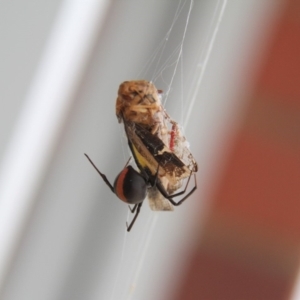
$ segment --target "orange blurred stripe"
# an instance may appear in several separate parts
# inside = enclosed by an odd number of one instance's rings
[[[249,101],[249,106],[241,129],[237,136],[222,179],[213,197],[213,206],[197,249],[191,255],[184,280],[172,299],[265,299],[288,299],[298,271],[300,254],[300,1],[286,1],[286,8],[274,32],[274,39],[257,80],[257,84]]]

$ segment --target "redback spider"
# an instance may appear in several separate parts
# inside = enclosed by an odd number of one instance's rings
[[[195,174],[194,175],[195,181],[195,185],[192,190],[179,201],[177,203],[171,198],[179,196],[185,193],[191,177],[192,173],[189,177],[184,190],[175,194],[169,195],[161,183],[157,176],[159,169],[159,164],[158,166],[156,174],[150,178],[146,174],[142,174],[136,171],[132,166],[128,165],[130,158],[121,172],[117,176],[114,182],[114,185],[112,185],[104,174],[100,172],[100,171],[86,153],[84,154],[96,170],[113,193],[121,200],[126,203],[130,204],[134,204],[134,208],[128,207],[132,213],[136,212],[133,219],[129,225],[126,222],[127,228],[128,233],[134,224],[140,212],[141,207],[143,202],[146,197],[147,193],[147,189],[158,189],[161,194],[167,199],[175,206],[180,205],[185,200],[196,190],[197,186]]]

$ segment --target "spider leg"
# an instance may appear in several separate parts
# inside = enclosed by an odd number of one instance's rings
[[[182,195],[186,193],[186,190],[190,180],[192,173],[191,174],[183,191],[179,192],[175,194],[169,195],[168,193],[160,182],[157,182],[156,186],[162,195],[171,202],[174,206],[178,206],[182,204],[188,197],[192,195],[197,188],[196,174],[194,172],[194,178],[195,184],[194,186],[189,193],[185,195],[182,199],[176,202],[171,198],[176,197]]]
[[[152,185],[152,186],[156,186],[158,180],[156,179],[158,179],[159,165],[158,163],[157,171],[156,171]]]
[[[84,154],[96,170],[102,178],[104,181],[114,194],[115,194],[115,193],[114,189],[112,185],[108,180],[106,176],[102,173],[100,171],[89,157],[87,154]]]
[[[124,167],[124,170],[126,168],[129,163],[131,159],[131,158],[130,156]]]
[[[143,202],[140,203],[135,205],[137,208],[136,213],[134,217],[129,226],[128,227],[128,223],[126,221],[127,231],[129,232],[134,224],[136,220],[138,215],[139,215],[141,206],[142,206]]]
[[[131,208],[128,204],[128,207],[132,214],[133,213],[134,213],[138,205],[139,204],[135,204],[132,210]]]
[[[184,190],[174,194],[169,195],[168,193],[166,194],[173,198],[174,197],[181,196],[179,195],[185,194],[185,193],[190,181],[190,179],[192,175],[192,171],[190,175],[190,176],[189,176],[185,186]],[[197,188],[196,177],[195,172],[194,174],[194,179],[196,188]]]

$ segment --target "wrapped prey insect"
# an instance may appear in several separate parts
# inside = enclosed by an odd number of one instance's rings
[[[139,169],[145,173],[150,177],[157,176],[156,185],[148,188],[148,197],[151,210],[173,210],[173,205],[179,205],[193,193],[197,187],[195,173],[198,169],[197,164],[189,150],[188,144],[180,129],[179,125],[173,120],[168,115],[161,103],[161,98],[162,90],[157,90],[153,83],[143,80],[137,81],[127,81],[122,83],[119,88],[116,104],[116,114],[119,122],[123,122],[128,141],[129,146]],[[191,191],[180,200],[177,203],[169,198],[185,194],[187,186],[192,175],[194,175],[195,184]],[[187,184],[182,192],[174,194],[182,186],[184,178],[188,178]]]

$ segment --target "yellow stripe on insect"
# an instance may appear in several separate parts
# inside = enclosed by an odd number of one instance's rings
[[[143,168],[148,167],[149,167],[149,163],[145,157],[141,155],[137,149],[134,145],[133,143],[132,146],[132,150],[133,148],[135,158],[137,159],[139,163]]]

